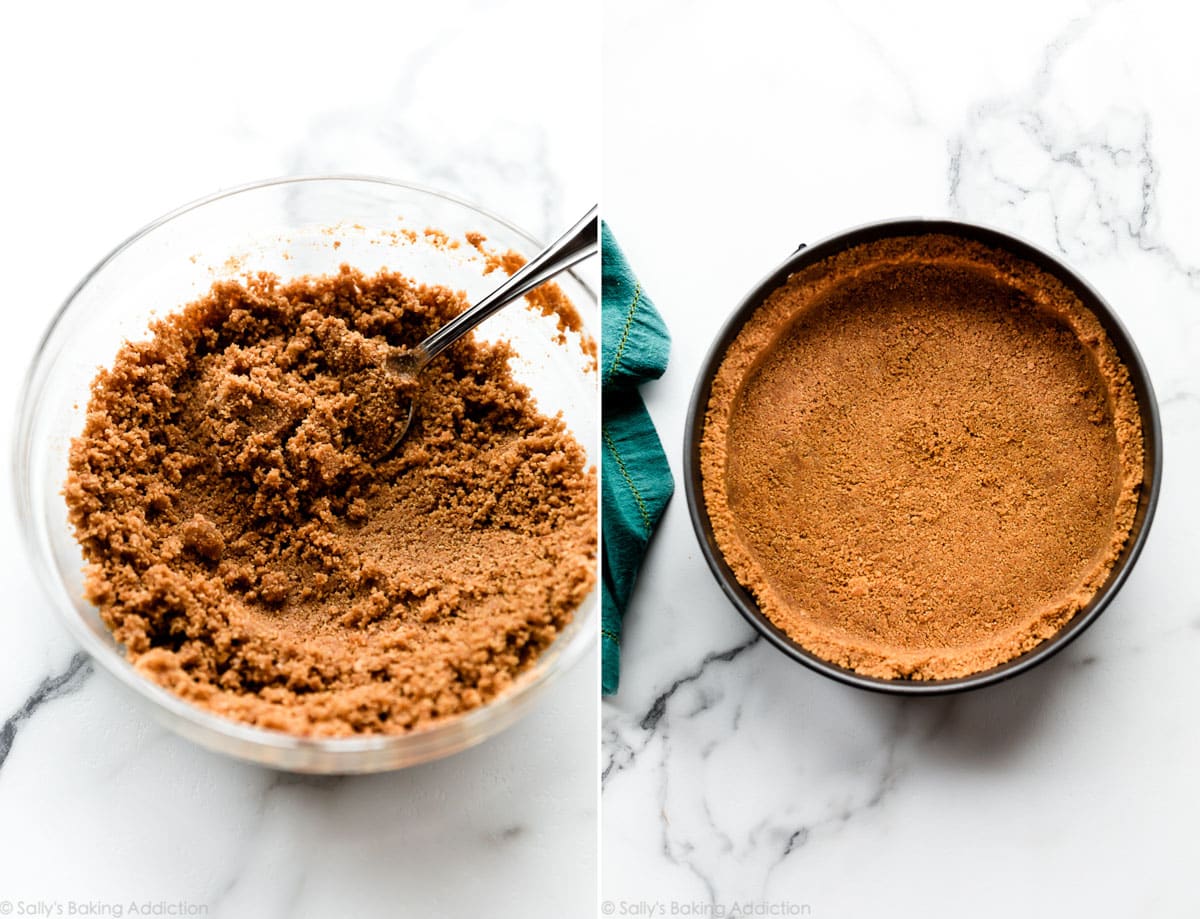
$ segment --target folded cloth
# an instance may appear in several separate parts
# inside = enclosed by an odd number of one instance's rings
[[[602,692],[607,695],[617,692],[621,627],[634,583],[652,534],[675,488],[662,446],[638,389],[640,383],[661,376],[667,366],[670,338],[661,317],[638,282],[606,223],[602,223],[602,352],[601,373],[602,399],[602,526],[603,548],[602,595]]]

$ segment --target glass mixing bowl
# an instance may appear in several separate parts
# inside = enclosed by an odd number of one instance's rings
[[[146,337],[149,321],[198,297],[216,280],[266,269],[283,277],[334,272],[344,262],[370,273],[386,267],[421,281],[465,291],[472,303],[500,283],[501,273],[484,275],[485,258],[469,244],[452,247],[427,227],[442,231],[453,241],[481,232],[489,248],[532,255],[541,247],[530,236],[509,223],[471,205],[430,190],[367,176],[281,178],[220,193],[164,216],[119,245],[80,282],[53,319],[37,350],[20,398],[15,443],[14,470],[20,523],[37,577],[72,634],[103,668],[135,692],[167,727],[211,749],[278,768],[309,772],[344,773],[395,769],[454,753],[480,742],[515,722],[551,684],[594,645],[598,603],[594,589],[570,625],[509,690],[481,708],[405,735],[310,739],[232,721],[197,708],[135,672],[90,603],[83,599],[83,556],[70,528],[62,494],[70,440],[82,429],[91,382],[99,365],[109,365],[122,342]],[[531,389],[543,413],[559,412],[594,464],[598,455],[598,388],[595,361],[584,353],[578,334],[568,332],[566,344],[556,342],[556,319],[513,305],[491,318],[474,333],[488,340],[506,339],[514,345],[513,374]],[[594,337],[598,316],[596,294],[571,272],[556,279],[582,315],[585,336]]]

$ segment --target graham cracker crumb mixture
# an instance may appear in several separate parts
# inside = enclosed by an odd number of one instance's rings
[[[862,244],[799,271],[769,296],[732,342],[715,377],[701,447],[704,498],[720,550],[770,620],[814,655],[868,676],[923,680],[965,676],[1007,662],[1058,632],[1102,587],[1128,538],[1142,481],[1143,433],[1130,377],[1097,319],[1059,279],[1005,252],[952,236],[930,234]]]
[[[556,319],[556,342],[561,345],[566,344],[568,331],[579,334],[582,351],[594,368],[598,359],[598,350],[595,340],[582,334],[583,326],[582,319],[577,309],[556,282],[546,282],[525,296],[529,304],[545,316]],[[466,233],[466,239],[485,259],[485,275],[499,269],[511,276],[526,264],[527,258],[514,250],[500,252],[486,246],[486,236],[476,232]]]
[[[72,443],[65,494],[72,523],[89,564],[86,593],[139,671],[187,699],[229,718],[298,734],[402,733],[479,706],[505,690],[557,636],[594,584],[596,538],[596,472],[560,418],[544,417],[509,370],[510,347],[468,339],[458,343],[423,372],[413,426],[391,459],[371,460],[389,442],[408,403],[379,363],[385,344],[414,344],[467,306],[459,294],[386,272],[369,277],[344,265],[337,275],[282,281],[271,275],[216,283],[207,295],[152,325],[149,340],[126,344],[94,382],[83,433]]]

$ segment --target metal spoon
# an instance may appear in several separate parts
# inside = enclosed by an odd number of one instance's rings
[[[450,346],[496,312],[556,275],[597,252],[599,247],[598,232],[598,206],[593,206],[580,220],[484,298],[434,332],[412,349],[392,349],[383,359],[383,369],[410,385],[428,364]],[[415,402],[410,400],[409,409],[395,438],[377,458],[384,459],[391,455],[409,431],[414,414]]]

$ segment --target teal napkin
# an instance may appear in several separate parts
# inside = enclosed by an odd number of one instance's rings
[[[637,387],[643,382],[661,376],[668,364],[669,336],[664,323],[632,271],[606,223],[602,223],[602,352],[601,373],[602,399],[602,524],[603,546],[602,597],[602,691],[606,696],[616,692],[619,680],[619,657],[622,620],[643,558],[655,528],[675,488],[662,446]]]

